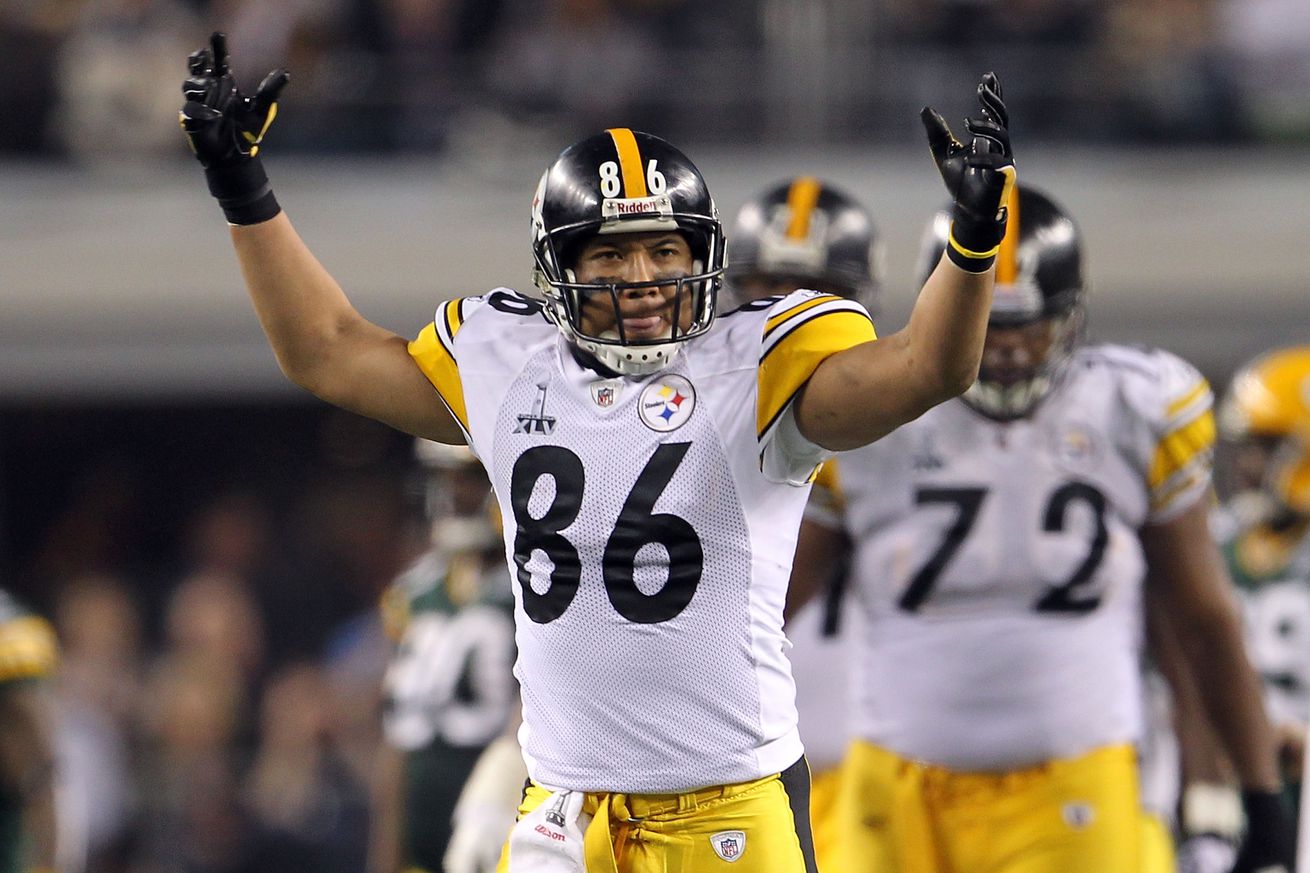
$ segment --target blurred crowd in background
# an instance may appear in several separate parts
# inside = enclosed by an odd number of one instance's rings
[[[983,64],[1006,71],[1007,97],[1024,110],[1024,137],[1119,142],[1305,141],[1310,134],[1310,5],[1294,0],[808,0],[412,0],[8,0],[0,11],[0,150],[52,157],[177,154],[174,118],[183,59],[216,27],[227,31],[239,72],[251,78],[280,65],[292,70],[294,123],[279,125],[279,147],[323,151],[430,151],[535,135],[553,145],[621,114],[635,127],[659,130],[674,142],[755,139],[779,143],[838,142],[899,136],[940,80]],[[566,119],[570,133],[560,138],[551,127]]]
[[[51,619],[63,650],[56,678],[62,845],[71,872],[363,871],[367,846],[369,787],[379,742],[381,679],[391,649],[378,608],[382,591],[427,542],[411,440],[380,425],[311,404],[180,411],[122,408],[101,413],[5,410],[2,436],[7,588]],[[67,424],[96,417],[95,435]]]

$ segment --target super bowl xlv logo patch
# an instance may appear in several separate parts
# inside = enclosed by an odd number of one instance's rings
[[[735,830],[715,833],[708,838],[716,854],[723,860],[729,862],[734,862],[742,856],[745,847],[746,835],[744,831]]]
[[[547,821],[552,824],[558,827],[565,827],[566,821],[564,810],[570,795],[572,791],[561,791],[555,798],[550,808],[546,810],[545,815]]]
[[[556,422],[556,418],[545,414],[547,383],[542,382],[537,385],[537,395],[532,412],[518,414],[514,433],[523,433],[537,435],[552,435]]]
[[[688,379],[675,374],[665,374],[654,378],[644,388],[639,398],[638,411],[642,422],[651,429],[660,432],[667,432],[679,428],[689,420],[696,405],[695,389]]]

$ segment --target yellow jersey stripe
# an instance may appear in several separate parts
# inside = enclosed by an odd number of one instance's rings
[[[444,313],[444,320],[447,334],[452,339],[461,327],[463,322],[463,299],[458,299],[447,303],[442,306]]]
[[[767,340],[773,331],[792,319],[817,306],[835,301],[845,299],[832,295],[821,295],[807,299],[788,309],[769,318],[766,323],[763,337]]]
[[[824,487],[831,493],[835,495],[840,493],[837,474],[837,463],[835,458],[824,463],[816,474],[814,481],[815,485]]]
[[[839,481],[838,462],[836,458],[830,458],[818,467],[812,478],[813,488],[804,511],[804,518],[828,529],[841,529],[844,501]]]
[[[633,132],[626,128],[616,128],[607,130],[614,142],[618,156],[623,184],[623,197],[628,198],[639,198],[648,196],[642,165],[642,159]]]
[[[1178,497],[1190,490],[1197,484],[1199,474],[1193,471],[1175,483],[1157,493],[1153,494],[1151,498],[1151,512],[1158,512],[1173,504]]]
[[[762,358],[758,373],[757,422],[758,437],[763,438],[821,362],[832,354],[877,338],[872,323],[863,312],[847,309],[834,309],[801,323],[780,339]]]
[[[1208,392],[1210,387],[1206,379],[1202,378],[1197,383],[1187,394],[1169,404],[1166,410],[1166,418],[1171,419],[1191,405],[1202,395]]]
[[[1018,276],[1018,261],[1017,257],[1020,233],[1020,219],[1017,188],[1011,185],[1007,204],[1008,215],[1006,232],[1001,242],[997,255],[995,283],[1000,284],[1010,284],[1015,282]]]
[[[424,327],[416,339],[409,343],[408,350],[424,374],[437,390],[443,401],[467,433],[469,429],[466,405],[457,364],[453,355],[439,336],[434,322]],[[455,307],[446,304],[447,313],[443,320],[449,322],[449,310]]]
[[[1215,440],[1215,426],[1213,414],[1208,410],[1195,419],[1163,437],[1158,444],[1152,461],[1148,477],[1149,486],[1154,489],[1168,482],[1170,478],[1185,468],[1195,459],[1212,448]]]
[[[820,182],[814,177],[807,176],[796,179],[789,189],[787,202],[790,218],[785,234],[788,240],[801,240],[809,238],[811,221],[821,190]]]
[[[58,651],[54,631],[46,620],[36,616],[29,616],[13,620],[0,627],[0,682],[44,677],[52,673],[57,665]]]

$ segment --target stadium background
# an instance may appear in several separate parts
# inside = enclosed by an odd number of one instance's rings
[[[1298,0],[812,0],[494,0],[248,0],[25,0],[0,4],[0,565],[3,583],[55,618],[67,652],[60,680],[73,840],[92,871],[362,870],[370,758],[376,739],[376,681],[387,649],[373,609],[381,590],[421,541],[408,440],[377,425],[324,407],[283,380],[247,303],[222,220],[175,126],[185,57],[216,27],[228,31],[235,69],[245,85],[281,63],[294,74],[265,151],[274,186],[298,228],[368,318],[413,336],[441,298],[529,284],[528,202],[539,173],[563,145],[606,126],[629,125],[664,135],[689,153],[707,176],[725,220],[758,188],[798,172],[820,175],[856,194],[876,215],[886,251],[880,330],[899,328],[912,302],[919,231],[943,195],[922,142],[917,109],[931,103],[959,126],[980,73],[995,68],[1005,85],[1022,179],[1052,191],[1081,222],[1089,254],[1091,338],[1162,345],[1194,361],[1220,390],[1238,365],[1263,348],[1310,339],[1310,99],[1310,8]]]

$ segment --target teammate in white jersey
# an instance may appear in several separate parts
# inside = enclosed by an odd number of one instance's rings
[[[728,276],[733,305],[787,294],[801,288],[817,290],[856,300],[876,315],[877,290],[881,273],[880,243],[871,215],[857,200],[831,183],[812,176],[798,176],[765,189],[740,208],[731,233],[732,255]],[[799,728],[811,774],[811,820],[817,866],[822,873],[837,870],[835,852],[840,826],[836,811],[841,762],[849,735],[849,672],[854,659],[854,623],[858,618],[848,606],[849,586],[844,567],[828,573],[828,561],[813,562],[809,555],[797,554],[793,567],[793,578],[811,566],[824,567],[822,578],[814,581],[822,593],[785,622],[785,631],[791,646],[789,658],[795,683]],[[835,525],[838,493],[831,483],[831,468],[827,465],[818,473],[805,516],[818,516]]]
[[[1272,736],[1260,706],[1257,681],[1242,653],[1239,622],[1207,523],[1213,425],[1210,388],[1194,368],[1166,352],[1116,346],[1079,347],[1083,287],[1079,233],[1068,215],[1036,189],[1020,187],[998,258],[998,280],[979,379],[961,399],[940,405],[881,441],[843,455],[835,462],[845,504],[843,527],[855,546],[852,569],[864,616],[857,682],[855,739],[849,753],[841,802],[845,840],[838,869],[846,873],[1097,873],[1141,870],[1139,797],[1134,745],[1141,733],[1140,652],[1143,602],[1174,615],[1211,712],[1246,787],[1251,829],[1238,870],[1287,870],[1286,812],[1278,805]],[[812,555],[839,532],[807,521],[801,536]],[[941,217],[931,226],[927,251],[938,251]]]
[[[782,630],[782,611],[797,531],[814,471],[830,452],[865,445],[968,387],[976,374],[1014,170],[999,83],[989,74],[978,89],[981,115],[966,122],[970,143],[960,144],[937,112],[923,113],[932,153],[955,201],[950,244],[922,291],[906,328],[877,343],[866,311],[853,301],[808,291],[715,317],[725,257],[723,231],[703,177],[686,156],[658,137],[618,127],[587,138],[563,151],[541,178],[531,207],[535,278],[545,300],[505,290],[444,303],[413,343],[366,321],[306,248],[275,201],[257,154],[287,75],[270,73],[251,98],[240,94],[228,69],[224,39],[218,34],[190,59],[181,124],[225,213],[255,310],[286,374],[321,398],[427,439],[468,444],[486,467],[504,519],[506,556],[515,585],[516,663],[524,721],[519,736],[531,780],[501,863],[509,871],[707,870],[731,863],[737,871],[812,871],[806,775]]]

